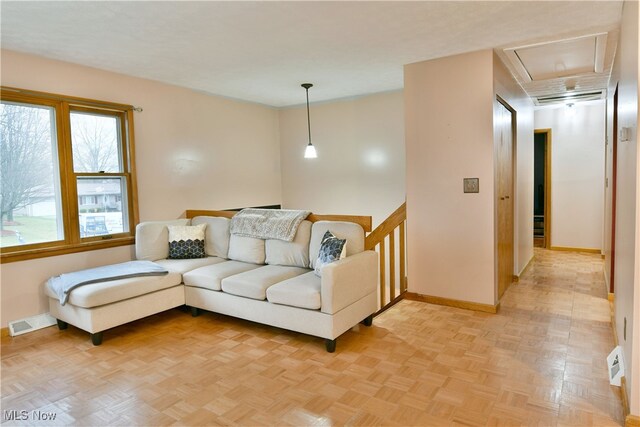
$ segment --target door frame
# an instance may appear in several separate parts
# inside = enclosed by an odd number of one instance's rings
[[[545,249],[551,249],[551,185],[552,147],[552,128],[547,128],[545,129],[535,129],[533,134],[545,134],[545,156],[544,199],[544,229]]]
[[[495,288],[496,299],[498,302],[507,290],[518,278],[515,271],[517,265],[516,252],[517,254],[516,243],[516,215],[515,215],[517,203],[517,183],[516,179],[517,175],[517,112],[505,99],[496,94],[496,101],[511,113],[511,159],[509,159],[511,163],[511,208],[510,212],[511,218],[511,266],[510,279],[500,294],[500,282],[499,269],[497,269],[498,279]],[[498,243],[497,235],[498,231],[496,227],[496,252]],[[499,266],[499,260],[496,260],[496,266]],[[496,203],[499,196],[496,193]],[[497,222],[497,209],[495,219]]]
[[[617,159],[618,137],[618,84],[616,86],[613,97],[613,113],[612,136],[612,159],[611,192],[612,199],[611,216],[611,232],[610,265],[609,288],[609,293],[614,294],[615,264],[616,218],[617,207],[616,209],[617,177]]]

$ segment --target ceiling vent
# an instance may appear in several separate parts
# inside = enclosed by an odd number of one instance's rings
[[[599,91],[579,92],[570,92],[563,94],[535,97],[534,100],[536,105],[541,106],[562,103],[598,100],[606,98],[604,89]]]

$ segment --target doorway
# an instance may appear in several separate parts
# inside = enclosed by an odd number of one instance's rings
[[[514,157],[516,113],[505,101],[498,97],[494,118],[496,161],[496,188],[497,236],[497,282],[498,300],[514,280],[514,207]]]
[[[534,131],[534,194],[533,231],[534,247],[550,248],[551,242],[550,238],[551,222],[550,196],[551,192],[551,129],[539,129]]]

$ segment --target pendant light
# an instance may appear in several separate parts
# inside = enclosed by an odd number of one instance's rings
[[[304,83],[301,85],[306,91],[306,105],[307,109],[308,129],[308,144],[306,147],[304,157],[307,158],[317,158],[316,148],[312,145],[311,141],[310,120],[309,105],[309,101],[308,90],[314,85],[310,83]]]

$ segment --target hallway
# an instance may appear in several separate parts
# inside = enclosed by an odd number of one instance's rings
[[[325,353],[323,340],[212,313],[193,318],[178,308],[110,330],[102,347],[92,347],[86,333],[72,327],[65,331],[49,328],[11,339],[2,337],[2,409],[56,412],[58,423],[82,425],[353,425],[536,425],[547,426],[564,425],[595,426],[622,425],[623,417],[619,389],[609,386],[604,358],[614,346],[600,256],[536,249],[536,258],[521,280],[507,290],[497,315],[404,300],[375,319],[373,327],[357,327],[340,337],[336,353]]]
[[[554,251],[536,248],[534,260],[518,283],[509,288],[502,300],[500,310],[496,316],[436,306],[423,307],[418,303],[403,302],[400,311],[392,310],[374,323],[395,331],[409,343],[438,353],[426,368],[427,372],[436,372],[440,387],[430,394],[429,411],[460,423],[498,425],[623,425],[623,415],[619,388],[609,386],[605,357],[614,347],[610,316],[610,309],[602,273],[603,263],[600,255]]]

